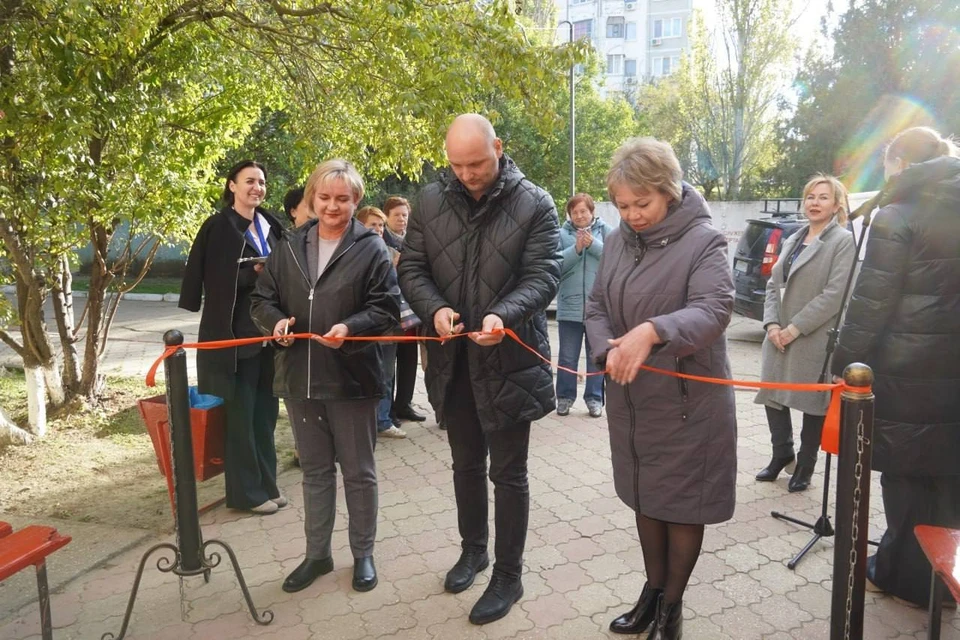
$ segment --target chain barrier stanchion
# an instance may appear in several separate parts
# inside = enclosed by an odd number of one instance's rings
[[[874,396],[870,388],[873,382],[873,372],[866,364],[854,363],[844,369],[844,381],[848,387],[841,394],[840,450],[837,477],[836,522],[830,640],[863,640],[864,605],[869,512],[874,400]]]
[[[193,451],[186,356],[183,334],[172,329],[164,334],[165,351],[164,360],[174,496],[176,544],[162,543],[151,547],[141,558],[120,630],[116,636],[111,632],[104,633],[100,640],[119,640],[125,637],[133,610],[144,568],[149,557],[159,550],[169,551],[173,559],[161,555],[156,564],[158,571],[176,574],[180,581],[181,613],[183,617],[183,577],[202,575],[209,582],[210,571],[222,561],[219,552],[206,552],[209,545],[221,546],[227,552],[249,610],[255,622],[262,625],[272,622],[274,615],[269,609],[259,613],[254,605],[234,552],[226,543],[218,540],[203,542],[199,519]]]

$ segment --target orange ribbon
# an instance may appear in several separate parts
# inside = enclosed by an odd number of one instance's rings
[[[839,436],[841,392],[845,390],[858,393],[870,393],[870,387],[855,387],[843,383],[786,383],[724,379],[681,373],[641,364],[641,369],[654,373],[693,381],[745,388],[786,390],[804,392],[831,392],[831,398],[824,424],[821,446],[823,450],[835,455],[839,454]],[[502,333],[555,369],[578,375],[606,375],[606,370],[583,374],[575,370],[555,364],[534,348],[522,341],[512,329],[506,328],[487,333],[477,331],[454,334],[446,337],[426,336],[350,336],[336,339],[353,342],[417,342],[424,341],[445,342],[452,339]],[[148,371],[145,382],[148,387],[155,387],[155,376],[160,364],[179,349],[213,350],[260,343],[274,339],[273,337],[255,337],[248,338],[190,343],[166,347]],[[323,338],[317,333],[297,333],[281,336],[286,339],[314,339]]]

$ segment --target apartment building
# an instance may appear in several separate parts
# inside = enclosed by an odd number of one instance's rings
[[[688,26],[695,0],[555,0],[559,19],[568,20],[574,25],[574,38],[588,38],[606,61],[606,82],[600,89],[606,96],[617,91],[629,96],[636,85],[672,73],[678,66],[681,53],[688,45]]]

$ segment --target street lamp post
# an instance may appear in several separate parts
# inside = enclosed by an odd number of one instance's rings
[[[572,198],[576,193],[575,181],[576,177],[575,162],[576,145],[575,128],[575,65],[571,63],[569,74],[569,108],[570,130],[570,197]],[[568,20],[562,20],[559,25],[567,24],[569,31],[569,41],[571,45],[574,41],[574,26],[572,22]]]

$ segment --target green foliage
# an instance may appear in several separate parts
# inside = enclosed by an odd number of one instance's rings
[[[799,98],[795,113],[780,126],[780,144],[788,160],[772,177],[785,188],[798,192],[812,173],[823,171],[840,175],[852,190],[873,190],[883,184],[882,149],[897,132],[913,125],[932,125],[944,134],[960,134],[960,34],[960,4],[952,0],[863,0],[845,11],[833,36],[834,52],[827,60],[811,49],[795,80]]]
[[[691,48],[682,56],[680,68],[675,74],[645,88],[640,97],[641,108],[650,111],[650,121],[655,136],[670,141],[678,152],[689,179],[702,187],[707,194],[730,200],[751,195],[760,188],[759,179],[778,159],[774,126],[778,94],[784,85],[784,75],[792,50],[789,28],[789,3],[785,0],[720,0],[717,5],[720,20],[711,33],[701,12],[695,12],[690,30]]]

